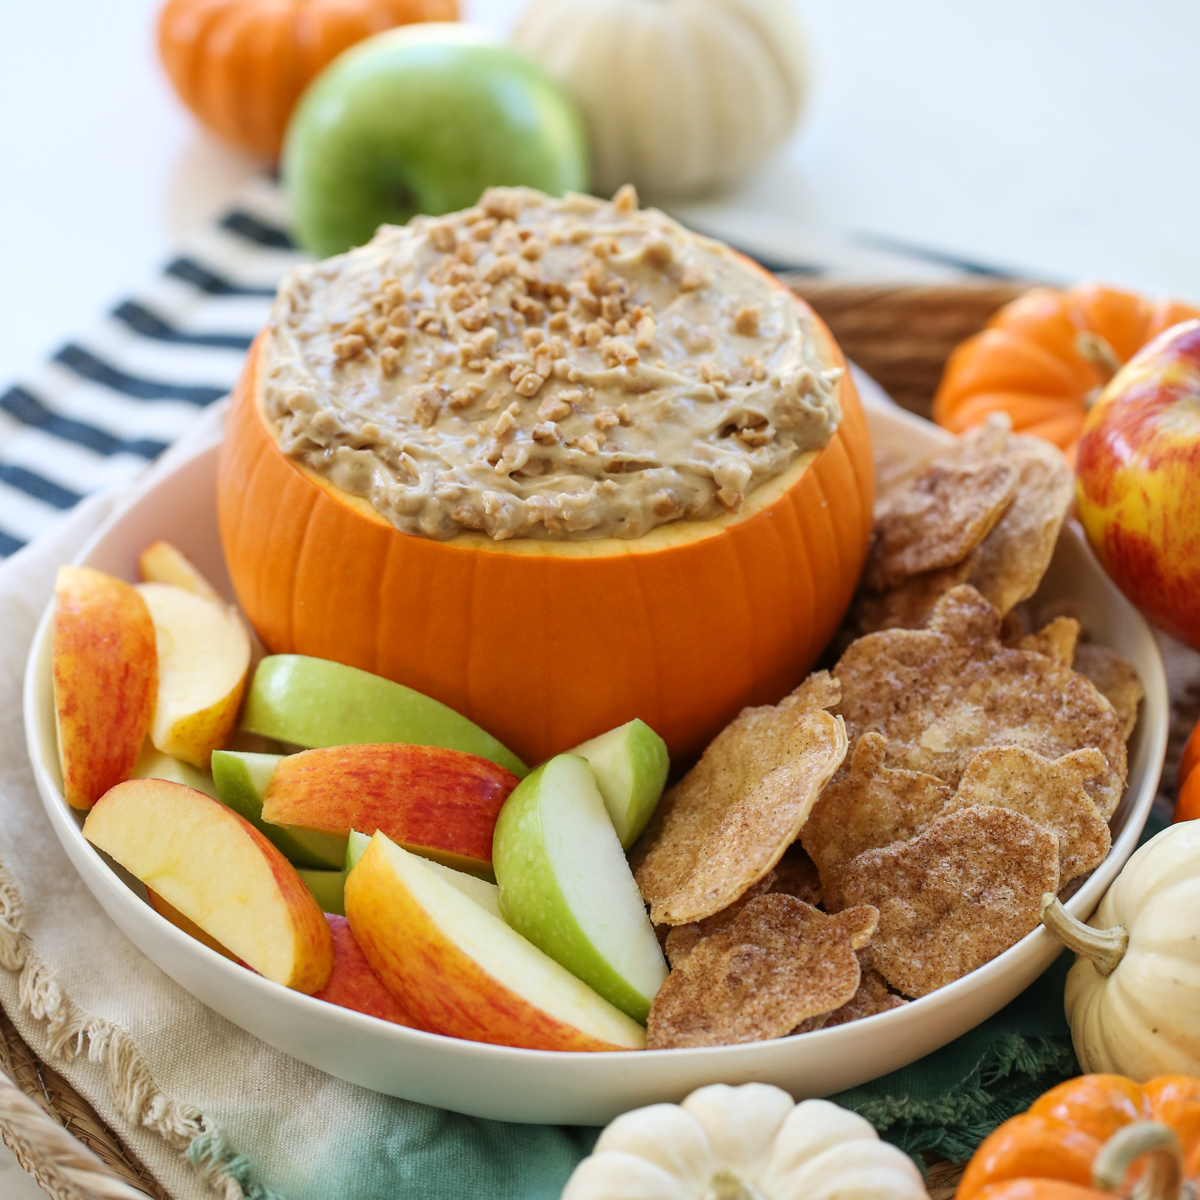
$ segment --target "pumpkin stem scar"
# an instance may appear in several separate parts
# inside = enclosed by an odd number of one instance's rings
[[[741,1177],[730,1171],[719,1171],[712,1178],[710,1191],[706,1200],[767,1200],[765,1194],[752,1182]]]
[[[1084,331],[1078,333],[1076,339],[1076,348],[1079,354],[1101,374],[1102,383],[1106,384],[1121,368],[1122,363],[1109,342],[1102,336],[1092,331]]]
[[[1105,930],[1096,929],[1077,920],[1069,914],[1054,894],[1047,892],[1042,896],[1041,911],[1041,922],[1064,946],[1089,959],[1098,973],[1103,976],[1109,976],[1123,960],[1130,936],[1124,927],[1118,926]]]
[[[1184,1162],[1179,1139],[1174,1130],[1159,1122],[1142,1120],[1135,1122],[1120,1129],[1105,1142],[1093,1162],[1093,1186],[1100,1191],[1115,1192],[1124,1184],[1129,1169],[1140,1159],[1146,1158],[1146,1170],[1130,1194],[1132,1200],[1184,1200],[1183,1183]]]

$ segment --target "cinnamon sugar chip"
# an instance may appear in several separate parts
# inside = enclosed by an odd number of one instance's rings
[[[1112,843],[1108,825],[1084,789],[1084,783],[1102,773],[1107,765],[1100,750],[1088,747],[1051,761],[1019,746],[984,749],[969,762],[947,813],[976,805],[1001,807],[1024,814],[1056,835],[1058,842],[1060,887],[1094,869],[1106,856]]]
[[[843,721],[820,709],[809,710],[796,703],[787,706],[746,709],[714,739],[697,765],[662,798],[634,873],[655,923],[684,924],[720,912],[770,871],[795,839],[822,790],[842,762],[848,746]]]
[[[1060,616],[1051,621],[1039,631],[1026,635],[1016,643],[1018,649],[1034,651],[1045,655],[1061,665],[1068,667],[1072,666],[1081,629],[1079,622],[1072,617]]]
[[[1097,644],[1085,643],[1076,646],[1073,664],[1075,670],[1087,677],[1112,705],[1122,726],[1123,737],[1127,742],[1136,727],[1139,705],[1145,694],[1145,689],[1133,665],[1113,651]]]
[[[939,599],[954,587],[966,582],[974,568],[978,551],[974,551],[961,562],[951,566],[910,576],[897,586],[881,593],[863,590],[857,601],[854,612],[857,627],[864,633],[893,628],[918,629],[924,627]]]
[[[886,630],[861,637],[846,650],[833,670],[842,687],[842,697],[835,711],[844,717],[853,744],[866,732],[878,732],[887,739],[886,765],[932,774],[956,788],[971,757],[988,746],[1019,745],[1052,759],[1092,745],[1107,759],[1107,769],[1085,786],[1106,819],[1116,810],[1124,788],[1128,761],[1121,727],[1112,706],[1085,677],[1039,653],[1004,646],[999,639],[999,614],[973,588],[965,585],[949,591],[936,606],[926,630]]]
[[[867,943],[876,928],[879,913],[867,905],[829,916],[791,896],[775,895],[758,896],[743,908],[731,925],[698,943],[670,974],[652,1003],[647,1026],[647,1049],[737,1044],[783,1037],[809,1019],[839,1008],[855,997],[860,981],[860,966],[854,951]]]
[[[776,878],[776,873],[771,871],[730,905],[721,911],[699,921],[669,928],[663,944],[670,966],[675,969],[689,953],[702,941],[731,926],[744,908],[757,896],[769,894]]]
[[[801,832],[801,841],[818,868],[826,911],[835,912],[843,908],[842,879],[848,864],[865,850],[882,847],[911,838],[940,814],[953,796],[952,788],[937,777],[919,772],[884,767],[888,741],[878,733],[867,733],[857,742],[849,773],[826,787]]]
[[[673,927],[659,927],[669,930],[663,943],[669,961],[673,967],[702,940],[730,926],[742,910],[758,895],[775,894],[789,895],[817,908],[822,898],[820,879],[815,865],[800,843],[796,842],[787,849],[775,868],[724,909],[697,922]]]
[[[833,708],[840,700],[841,692],[840,683],[827,671],[819,671],[811,674],[791,693],[780,702],[778,709],[797,708],[808,711]]]
[[[864,575],[868,587],[879,592],[895,586],[910,576],[959,564],[987,537],[1013,502],[1019,473],[1006,457],[995,452],[996,431],[989,427],[967,434],[930,461],[920,472],[888,491],[876,505],[872,543]]]
[[[1035,437],[1011,436],[1008,458],[1018,473],[1014,502],[980,546],[981,556],[969,581],[1004,615],[1036,591],[1050,563],[1063,522],[1073,503],[1075,492],[1073,472],[1064,455],[1056,447]]]
[[[1056,835],[1021,813],[994,807],[972,806],[939,818],[915,839],[862,853],[846,869],[843,888],[848,905],[874,905],[879,911],[879,928],[871,944],[872,963],[890,984],[908,997],[921,997],[963,976],[993,959],[1039,925],[1041,896],[1059,889],[1058,848]]]
[[[826,1017],[823,1027],[828,1028],[858,1020],[900,1007],[908,1003],[904,998],[889,991],[886,980],[874,968],[862,968],[859,988],[850,1001]]]

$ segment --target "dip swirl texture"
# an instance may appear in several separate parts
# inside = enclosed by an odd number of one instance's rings
[[[722,244],[693,234],[657,210],[639,210],[631,188],[609,202],[571,194],[559,201],[532,190],[496,188],[467,211],[380,229],[373,241],[344,255],[290,272],[272,308],[264,401],[281,447],[290,457],[367,502],[401,531],[440,540],[472,529],[498,539],[638,538],[659,524],[736,513],[751,490],[830,441],[842,416],[836,397],[838,370],[824,359],[810,321],[787,292]]]

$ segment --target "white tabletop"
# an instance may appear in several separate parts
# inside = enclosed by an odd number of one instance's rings
[[[797,0],[811,35],[814,81],[807,119],[792,143],[735,194],[704,210],[709,219],[760,243],[786,244],[797,231],[824,231],[926,248],[1031,276],[1068,280],[1090,277],[1200,301],[1200,6],[1193,0],[1146,0],[1136,5],[1107,0]],[[106,307],[165,260],[177,238],[218,213],[260,166],[203,135],[173,97],[157,65],[153,45],[154,0],[70,0],[18,4],[7,0],[0,28],[0,143],[7,164],[0,189],[0,272],[5,294],[0,325],[0,385],[47,355],[68,332],[87,328]],[[523,0],[466,0],[467,13],[499,30],[508,26]],[[0,1194],[23,1200],[25,1178],[0,1153]]]

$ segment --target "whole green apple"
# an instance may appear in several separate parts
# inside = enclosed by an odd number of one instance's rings
[[[467,25],[432,23],[397,28],[366,40],[337,58],[304,93],[289,126],[282,158],[282,176],[297,237],[305,247],[323,258],[367,241],[382,223],[403,224],[417,214],[437,215],[470,207],[488,185],[528,185],[554,195],[587,189],[589,178],[585,128],[573,102],[534,61]]]

